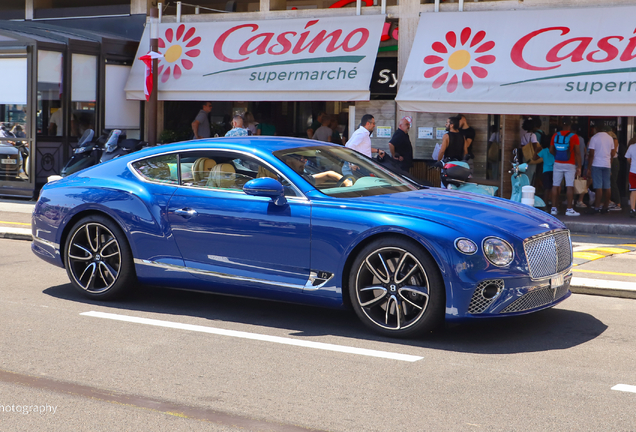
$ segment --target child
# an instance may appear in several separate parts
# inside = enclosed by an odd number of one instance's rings
[[[551,197],[553,181],[553,169],[555,158],[550,151],[549,145],[550,145],[549,141],[545,141],[541,143],[542,150],[539,153],[534,155],[532,159],[536,160],[542,157],[543,161],[543,174],[542,181],[544,188],[544,200],[547,206],[549,203],[549,198]]]
[[[630,164],[629,178],[630,194],[630,204],[631,208],[630,215],[631,219],[636,217],[636,150],[636,143],[632,143],[629,147],[625,154],[626,159],[628,164]],[[633,139],[630,141],[634,141]]]

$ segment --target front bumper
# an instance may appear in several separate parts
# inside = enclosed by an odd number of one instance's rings
[[[474,290],[467,309],[466,317],[487,317],[526,314],[551,307],[566,299],[571,293],[569,288],[573,274],[569,271],[563,275],[563,284],[556,286],[552,286],[551,278],[529,284],[514,285],[512,280],[500,279],[494,279],[481,281]]]

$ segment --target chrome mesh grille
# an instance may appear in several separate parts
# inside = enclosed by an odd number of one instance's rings
[[[571,266],[572,260],[572,252],[569,231],[559,231],[524,241],[524,248],[528,263],[531,279],[538,279],[548,277],[563,272]]]
[[[553,289],[548,286],[529,292],[516,300],[505,308],[501,313],[509,313],[520,312],[536,308],[547,305],[561,298],[567,294],[569,287],[569,280],[561,286],[557,288],[555,293]]]
[[[474,292],[469,305],[468,309],[468,313],[473,314],[479,314],[483,312],[487,307],[491,305],[494,300],[498,297],[498,294],[494,297],[490,299],[487,299],[482,296],[482,289],[487,286],[491,284],[497,285],[499,294],[504,288],[504,282],[501,278],[497,280],[488,280],[480,282],[477,286]]]

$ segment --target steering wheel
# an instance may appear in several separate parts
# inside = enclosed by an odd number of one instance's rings
[[[346,180],[351,180],[352,184],[355,184],[356,180],[356,178],[352,175],[345,175],[337,182],[336,187],[343,187]]]

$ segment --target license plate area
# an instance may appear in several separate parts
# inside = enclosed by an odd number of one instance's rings
[[[559,287],[563,285],[564,283],[564,277],[563,275],[559,275],[550,279],[550,287],[554,289]]]
[[[9,165],[13,165],[17,164],[17,160],[15,159],[0,159],[0,163]]]

